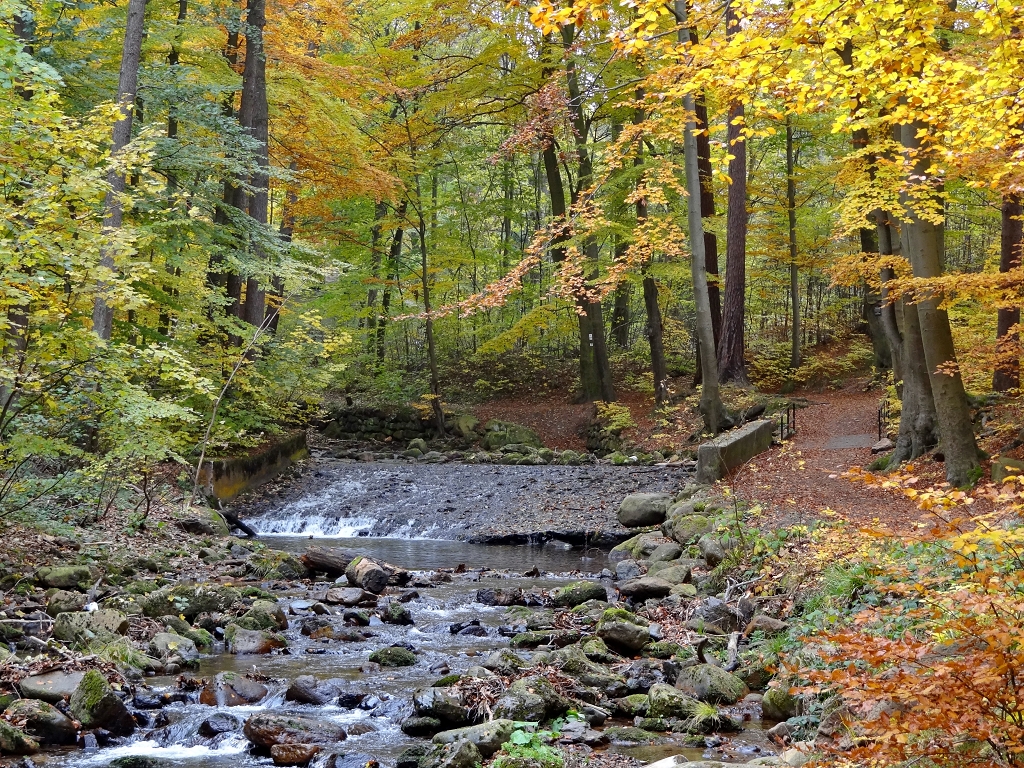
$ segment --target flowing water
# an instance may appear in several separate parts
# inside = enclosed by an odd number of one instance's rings
[[[520,588],[538,594],[586,575],[596,579],[609,562],[607,551],[573,548],[557,540],[541,546],[483,546],[462,541],[426,539],[412,526],[392,537],[359,536],[375,526],[373,504],[364,504],[340,518],[315,512],[323,507],[322,496],[319,501],[284,505],[261,519],[249,519],[262,533],[267,546],[299,554],[310,544],[339,547],[404,567],[422,576],[443,568],[451,573],[450,580],[417,589],[419,596],[406,603],[414,618],[414,626],[392,626],[375,620],[362,630],[370,637],[361,642],[311,640],[298,631],[311,603],[325,593],[330,583],[281,594],[279,599],[289,614],[288,645],[286,652],[264,656],[232,656],[221,651],[204,657],[194,677],[212,678],[217,672],[258,673],[271,691],[267,699],[253,706],[212,707],[194,703],[176,703],[150,714],[154,720],[150,728],[140,728],[132,742],[89,753],[76,750],[52,755],[46,764],[58,768],[105,766],[114,758],[131,755],[159,758],[162,765],[195,768],[270,766],[270,757],[254,755],[240,730],[208,738],[199,735],[200,725],[218,711],[243,720],[257,711],[276,710],[332,721],[361,732],[343,742],[343,752],[369,755],[388,766],[405,747],[421,741],[402,734],[398,724],[412,712],[411,693],[446,674],[464,671],[494,650],[509,645],[498,629],[507,621],[504,608],[484,606],[473,599],[480,587]],[[740,763],[773,751],[755,719],[749,728],[708,749],[687,749],[675,741],[648,747],[609,747],[647,761],[683,753],[691,759],[714,759]],[[284,692],[292,679],[307,674],[322,678],[343,678],[351,690],[368,695],[357,709],[304,705],[285,701]],[[418,662],[412,667],[380,669],[367,664],[370,652],[399,642],[415,648]],[[476,620],[488,631],[484,637],[451,634],[450,625]],[[145,682],[158,691],[174,689],[174,678],[151,678]]]

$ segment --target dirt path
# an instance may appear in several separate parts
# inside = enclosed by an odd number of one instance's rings
[[[822,517],[822,510],[828,508],[862,526],[883,525],[896,532],[909,532],[922,513],[909,500],[884,490],[869,488],[842,478],[841,473],[853,466],[866,466],[873,458],[869,448],[878,440],[876,416],[879,397],[876,392],[865,393],[851,387],[842,391],[807,395],[811,405],[797,412],[797,432],[791,441],[753,459],[732,481],[732,486],[744,497],[759,501],[766,510],[765,526],[774,527],[811,522]]]

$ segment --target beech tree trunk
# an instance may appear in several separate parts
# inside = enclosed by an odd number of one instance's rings
[[[248,214],[257,223],[263,225],[268,224],[269,158],[268,151],[269,121],[266,80],[266,60],[263,42],[263,33],[265,25],[265,0],[249,0],[245,27],[246,55],[239,115],[239,122],[257,142],[256,158],[258,169],[250,182],[254,192],[249,196]],[[266,291],[255,276],[246,280],[246,293],[242,316],[247,323],[258,327],[265,319]],[[262,248],[256,246],[253,251],[257,259],[265,259]]]
[[[963,486],[971,481],[980,459],[974,433],[970,407],[958,367],[948,315],[940,306],[941,296],[920,297],[916,305],[920,325],[924,357],[931,385],[943,453],[946,465],[946,478],[953,486]],[[905,192],[903,202],[909,211],[903,226],[906,233],[905,254],[909,258],[915,278],[932,278],[941,275],[941,226],[927,220],[911,206],[915,201]],[[928,129],[920,120],[903,126],[901,133],[902,145],[912,166],[912,185],[928,184],[930,164],[923,152],[918,134]]]
[[[731,182],[728,190],[725,295],[722,331],[718,349],[719,381],[749,385],[745,364],[745,295],[746,291],[745,270],[747,224],[747,174],[746,143],[741,133],[745,110],[743,103],[736,103],[730,106],[727,130],[727,146],[732,158],[729,162],[728,171]],[[728,3],[726,12],[727,36],[733,36],[738,30],[733,5]]]
[[[713,433],[719,432],[723,424],[724,408],[720,396],[711,307],[708,290],[705,244],[700,206],[701,184],[696,134],[698,129],[694,117],[688,117],[683,136],[684,165],[688,197],[687,214],[691,254],[691,269],[695,300],[697,333],[700,349],[703,378],[699,408],[707,430]],[[687,22],[686,0],[675,0],[676,14],[682,25]],[[695,105],[693,96],[684,96],[683,105],[688,115],[695,115]]]
[[[792,335],[790,368],[797,369],[801,363],[801,326],[799,284],[799,273],[797,261],[797,237],[795,166],[795,157],[791,116],[786,116],[786,150],[788,241],[790,261],[790,298],[792,310]]]
[[[386,327],[388,322],[393,280],[397,280],[401,256],[404,230],[402,225],[407,209],[407,202],[402,199],[396,210],[396,218],[398,223],[393,235],[388,257],[388,265],[387,269],[388,279],[385,284],[382,294],[381,312],[376,325],[376,357],[378,365],[383,363],[385,358]]]
[[[997,349],[1003,353],[997,363],[993,378],[993,390],[1004,391],[1020,387],[1019,343],[1018,335],[1013,329],[1020,321],[1020,307],[998,309],[997,322]],[[1000,272],[1005,273],[1021,265],[1022,253],[1024,249],[1024,209],[1020,195],[1010,194],[1003,197],[1002,206]]]
[[[112,134],[111,159],[122,152],[131,139],[133,119],[133,108],[137,94],[146,0],[129,0],[119,73],[117,97],[122,117],[115,123]],[[120,198],[126,187],[125,174],[112,169],[108,174],[108,189],[104,202],[104,231],[111,235],[121,228],[123,221],[123,210]],[[112,333],[113,309],[107,302],[108,283],[100,281],[93,309],[93,330],[102,340],[110,340]],[[113,273],[115,269],[113,249],[107,246],[102,248],[100,256],[100,266]]]

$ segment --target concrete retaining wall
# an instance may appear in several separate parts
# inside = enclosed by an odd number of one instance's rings
[[[775,421],[766,419],[751,422],[699,446],[697,460],[696,480],[700,483],[712,483],[738,468],[754,456],[768,449],[771,445]]]
[[[217,459],[203,464],[200,481],[207,496],[216,498],[221,501],[227,501],[248,490],[269,480],[296,461],[309,455],[304,430],[248,456],[225,459]]]

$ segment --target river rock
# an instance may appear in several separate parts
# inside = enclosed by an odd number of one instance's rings
[[[23,731],[42,745],[60,745],[75,744],[77,736],[77,728],[73,721],[48,703],[39,700],[21,699],[11,703],[3,714],[7,719],[17,722],[24,721]]]
[[[90,670],[83,677],[70,700],[70,710],[74,717],[81,723],[83,728],[89,730],[101,728],[116,736],[130,735],[135,730],[135,723],[124,703],[111,688],[102,674],[96,670]]]
[[[345,685],[345,681],[338,679],[332,679],[321,681],[311,675],[304,675],[293,680],[286,692],[285,698],[289,701],[293,701],[320,706],[337,699]]]
[[[236,624],[230,624],[225,631],[225,639],[228,653],[239,655],[257,655],[270,653],[274,650],[286,647],[287,643],[283,637],[274,633],[263,631],[251,630],[240,627]]]
[[[761,631],[767,636],[771,636],[783,633],[787,631],[789,626],[786,622],[763,614],[758,614],[751,619],[745,630],[745,634],[749,634],[756,631]]]
[[[477,590],[475,597],[475,601],[484,605],[491,606],[501,606],[505,607],[526,605],[526,600],[522,589],[516,588],[509,589],[495,588],[482,588]]]
[[[623,526],[632,528],[659,525],[665,520],[666,513],[673,500],[672,494],[662,493],[635,493],[628,496],[621,502],[618,512],[618,520]]]
[[[429,737],[445,728],[440,720],[434,717],[430,717],[415,715],[411,715],[401,722],[400,728],[405,734],[417,738],[424,738]]]
[[[310,718],[274,712],[262,712],[251,715],[244,724],[243,731],[247,739],[257,745],[268,748],[281,744],[328,744],[342,741],[348,736],[341,726],[330,722],[317,720]]]
[[[678,559],[682,554],[682,548],[676,542],[669,542],[658,546],[650,555],[647,559],[652,562],[672,561]]]
[[[700,537],[698,541],[698,547],[702,556],[709,567],[713,568],[717,566],[725,559],[726,553],[725,548],[719,540],[709,534]]]
[[[67,642],[87,642],[97,639],[110,638],[115,635],[122,635],[126,633],[129,625],[127,616],[119,611],[102,609],[91,612],[69,613],[60,613],[54,621],[53,634],[54,638]]]
[[[480,665],[486,669],[504,677],[510,677],[526,667],[526,662],[513,652],[506,649],[492,652]]]
[[[552,592],[552,600],[555,606],[562,607],[574,607],[590,600],[607,601],[607,594],[603,585],[594,581],[581,580],[557,589]]]
[[[688,565],[671,565],[670,567],[664,568],[657,571],[656,576],[663,581],[667,582],[673,586],[689,582],[693,573]]]
[[[345,572],[346,577],[349,583],[373,594],[380,594],[388,586],[388,574],[377,562],[365,557],[357,557],[349,565]]]
[[[783,721],[795,716],[798,708],[798,699],[781,688],[769,688],[765,693],[761,701],[763,719],[778,721]]]
[[[680,691],[665,683],[656,683],[650,687],[648,694],[649,701],[648,716],[655,718],[684,718],[692,716],[695,710],[697,702]]]
[[[699,664],[694,666],[684,668],[680,671],[675,684],[676,688],[701,701],[716,704],[734,704],[750,692],[746,685],[736,676],[714,665],[708,664]]]
[[[29,755],[38,752],[40,746],[37,741],[6,721],[0,720],[0,752],[9,755]]]
[[[629,719],[636,717],[646,717],[649,710],[650,700],[648,694],[644,693],[637,693],[611,700],[611,704],[614,713],[618,716]]]
[[[202,722],[199,728],[199,735],[209,738],[224,733],[234,732],[241,729],[242,723],[240,719],[232,715],[225,713],[216,713]]]
[[[179,584],[172,587],[162,588],[138,599],[145,616],[156,618],[170,613],[183,615],[186,621],[193,622],[203,613],[216,614],[223,613],[242,598],[239,591],[232,587],[215,584]]]
[[[201,689],[199,699],[202,704],[210,706],[239,706],[256,703],[265,698],[269,692],[266,686],[233,672],[221,672],[216,675],[213,680]]]
[[[72,672],[54,671],[45,674],[30,676],[22,679],[19,686],[22,696],[28,699],[37,699],[52,704],[57,703],[72,696],[85,676],[85,672]]]
[[[667,535],[682,546],[687,546],[704,535],[708,534],[714,530],[715,526],[714,522],[705,515],[694,514],[690,515],[675,517],[665,523],[663,529]]]
[[[708,597],[701,602],[694,612],[692,621],[698,622],[716,627],[723,633],[727,633],[740,630],[742,623],[742,618],[738,610],[716,597]]]
[[[455,726],[462,726],[470,721],[470,712],[460,699],[443,688],[431,687],[415,689],[412,700],[417,716],[435,718],[443,724]]]
[[[541,722],[564,714],[572,704],[557,692],[548,680],[541,676],[529,676],[515,681],[498,700],[492,710],[495,717],[520,721]]]
[[[434,735],[432,741],[436,744],[448,744],[463,740],[468,741],[476,746],[483,758],[488,758],[500,749],[504,743],[508,741],[514,729],[514,721],[505,719],[497,719],[485,723],[441,732]]]
[[[46,611],[50,616],[55,617],[62,613],[82,611],[88,601],[87,595],[77,591],[57,590],[47,599]]]
[[[354,607],[371,596],[358,587],[337,587],[328,590],[324,599],[325,603],[333,605],[342,605],[348,607]]]
[[[382,667],[394,667],[413,666],[416,662],[416,657],[414,653],[405,648],[399,647],[385,647],[372,652],[369,656],[369,661],[379,664]]]
[[[639,563],[635,560],[629,559],[618,561],[615,565],[615,576],[618,581],[627,581],[639,577],[642,573]]]
[[[621,583],[618,587],[620,594],[624,597],[637,601],[641,601],[651,598],[661,598],[667,596],[672,588],[672,584],[658,577],[652,576],[645,576]]]
[[[257,600],[246,613],[234,622],[239,626],[251,630],[286,630],[288,626],[288,619],[283,609],[277,602],[268,600]]]
[[[99,572],[95,571],[84,565],[76,565],[74,566],[42,567],[37,572],[37,576],[45,586],[53,588],[86,590],[99,576]]]
[[[306,765],[321,751],[321,746],[314,744],[289,744],[275,744],[270,749],[271,756],[275,765],[283,766]]]
[[[477,747],[467,740],[461,740],[449,744],[437,745],[418,761],[419,768],[475,768],[482,763],[483,757]]]
[[[173,633],[163,632],[155,634],[150,642],[149,651],[153,657],[163,660],[167,660],[174,656],[178,657],[184,666],[198,666],[200,655],[196,646],[192,640]]]
[[[612,673],[610,669],[590,660],[579,645],[572,645],[555,651],[550,654],[548,663],[572,677],[588,687],[598,691],[608,697],[620,696],[626,693],[625,678]]]
[[[389,624],[406,626],[415,624],[412,615],[407,607],[396,601],[390,601],[378,612],[382,621]]]

